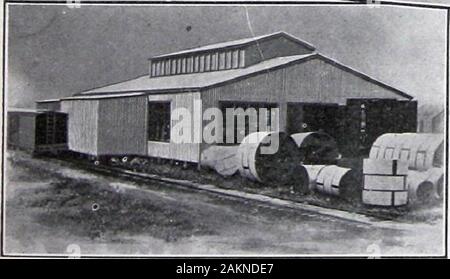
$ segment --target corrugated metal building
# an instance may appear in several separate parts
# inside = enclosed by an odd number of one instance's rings
[[[209,108],[225,109],[238,106],[262,108],[279,107],[279,129],[283,131],[296,132],[314,130],[324,130],[337,137],[347,134],[346,126],[352,126],[359,134],[361,123],[361,107],[380,101],[389,101],[409,108],[405,111],[391,110],[377,112],[392,117],[405,113],[415,119],[417,104],[411,101],[412,97],[392,87],[317,52],[313,46],[286,33],[280,32],[263,36],[211,45],[153,57],[149,61],[149,74],[130,80],[86,91],[57,101],[53,100],[38,103],[38,108],[57,109],[69,115],[69,149],[94,156],[131,154],[158,157],[190,162],[199,162],[201,151],[209,145],[202,140],[200,132],[207,123],[202,117],[202,113]],[[196,143],[174,143],[172,128],[181,119],[174,110],[181,107],[187,109],[192,115],[192,136]],[[349,110],[348,101],[362,100],[356,109]],[[401,130],[415,131],[417,125],[414,121]],[[339,117],[354,120],[354,125],[339,121]],[[201,103],[200,111],[193,108]]]

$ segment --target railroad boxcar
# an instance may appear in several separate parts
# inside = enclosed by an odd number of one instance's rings
[[[28,109],[8,109],[7,126],[7,144],[9,149],[20,149],[34,154],[47,153],[45,152],[55,153],[67,149],[67,114],[62,112],[35,110]]]

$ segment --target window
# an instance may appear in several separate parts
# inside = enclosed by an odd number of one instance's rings
[[[211,61],[211,55],[209,54],[208,53],[205,57],[205,71],[210,71]]]
[[[239,67],[239,52],[238,50],[234,50],[233,53],[232,64],[232,68],[234,69]]]
[[[226,54],[226,66],[225,68],[227,69],[231,69],[232,67],[232,53],[231,51],[227,51]]]
[[[153,75],[156,76],[157,74],[157,70],[158,66],[156,62],[153,62],[152,64],[153,70],[152,68],[153,72]]]
[[[221,70],[225,69],[225,64],[226,60],[225,56],[225,52],[222,52],[220,53],[219,54],[218,69]]]
[[[170,142],[170,132],[171,126],[170,122],[171,120],[170,113],[171,111],[170,102],[149,102],[148,109],[148,140],[151,141]]]
[[[161,68],[160,75],[165,75],[165,61],[161,61],[160,64],[161,62]]]
[[[193,57],[189,57],[187,60],[187,71],[185,72],[189,73],[192,73],[193,71]]]
[[[155,63],[150,62],[150,75],[151,77],[155,76]]]
[[[186,73],[186,58],[182,58],[182,66],[181,73]]]
[[[192,61],[192,72],[196,72],[198,68],[198,63],[197,65],[198,61],[198,57],[194,56],[192,58],[193,63]]]
[[[170,75],[171,71],[171,62],[170,60],[166,60],[165,62],[166,70],[165,68],[165,73],[166,75]]]
[[[171,72],[169,73],[173,74],[176,74],[177,66],[177,59],[172,59],[171,62]]]
[[[177,60],[177,69],[176,73],[179,74],[182,72],[182,60],[183,59],[179,58]]]
[[[224,142],[228,144],[238,144],[242,141],[244,137],[248,135],[252,132],[267,131],[272,131],[274,127],[271,127],[272,118],[271,109],[279,107],[274,103],[241,102],[234,102],[226,101],[220,103],[220,108],[223,114],[223,130]],[[234,109],[234,112],[232,116],[227,115],[227,109]],[[232,136],[232,142],[226,141]],[[229,122],[232,118],[233,119],[232,123],[227,122],[227,118]],[[251,109],[255,109],[252,111],[257,113],[253,115]]]
[[[217,70],[217,66],[218,54],[216,53],[212,55],[211,64],[211,70]]]
[[[202,55],[200,56],[199,57],[199,63],[198,70],[199,72],[203,72],[204,70],[204,56]]]
[[[245,51],[243,50],[239,50],[239,67],[245,67]]]

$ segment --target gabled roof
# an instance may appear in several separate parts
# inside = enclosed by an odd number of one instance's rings
[[[324,55],[315,52],[310,54],[281,57],[273,58],[245,68],[217,71],[155,77],[150,78],[147,74],[137,78],[114,84],[89,90],[64,99],[62,100],[90,99],[94,99],[137,96],[151,94],[189,92],[193,92],[216,86],[252,76],[267,71],[271,71],[291,65],[305,62],[314,59],[319,59],[374,84],[387,89],[400,96],[411,100],[413,97],[389,85],[384,83]]]
[[[203,46],[166,54],[155,56],[149,59],[165,58],[168,57],[181,55],[186,54],[195,53],[213,50],[218,49],[241,47],[266,40],[276,37],[283,37],[287,39],[295,42],[299,44],[312,51],[316,50],[314,46],[291,35],[285,32],[281,31],[275,33],[254,37],[230,41]]]
[[[195,73],[155,77],[150,78],[148,74],[134,79],[86,91],[71,97],[64,99],[76,99],[93,97],[98,99],[100,95],[109,95],[110,98],[112,94],[125,94],[129,97],[131,93],[134,96],[141,94],[158,93],[164,92],[197,91],[204,88],[239,78],[244,77],[286,65],[294,62],[298,62],[318,55],[313,53],[311,54],[282,57],[278,57],[260,62],[260,63],[245,68],[217,71]]]

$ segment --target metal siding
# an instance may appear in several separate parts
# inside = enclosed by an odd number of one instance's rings
[[[389,98],[403,100],[408,100],[391,91],[359,77],[351,73],[323,61],[315,59],[296,65],[285,68],[286,76],[285,81],[286,87],[285,91],[286,97],[286,101],[291,102],[299,101],[304,102],[338,103],[344,105],[347,98]]]
[[[280,118],[279,127],[281,131],[285,131],[287,118],[287,102],[335,103],[345,104],[347,98],[395,98],[399,100],[407,100],[389,90],[372,83],[332,65],[319,60],[312,60],[273,71],[270,71],[236,81],[228,83],[202,91],[203,110],[212,107],[219,107],[219,101],[240,101],[257,102],[278,103],[280,110]],[[202,150],[208,146],[207,144],[202,144]]]
[[[68,114],[68,148],[73,151],[93,155],[97,155],[98,131],[98,110],[99,104],[98,100],[77,100],[75,101],[65,100],[61,102],[61,111]]]
[[[173,143],[173,135],[171,135],[171,142],[168,143],[164,142],[148,141],[148,156],[156,157],[193,162],[199,162],[199,151],[200,143]],[[193,93],[170,94],[160,95],[153,95],[147,97],[149,101],[171,101],[171,128],[178,123],[175,120],[177,111],[173,112],[175,108],[187,108],[191,113],[193,122],[194,122],[194,100],[200,100],[200,93],[197,92]],[[191,131],[193,137],[196,129],[193,123],[193,127]],[[202,128],[201,123],[198,124],[200,132]],[[200,137],[195,140],[200,141]],[[201,110],[197,113],[201,114]],[[196,116],[201,118],[201,115]]]
[[[147,129],[147,107],[146,96],[119,98],[105,99],[99,100],[98,133],[98,155],[120,155],[124,154],[139,155],[146,155]]]

